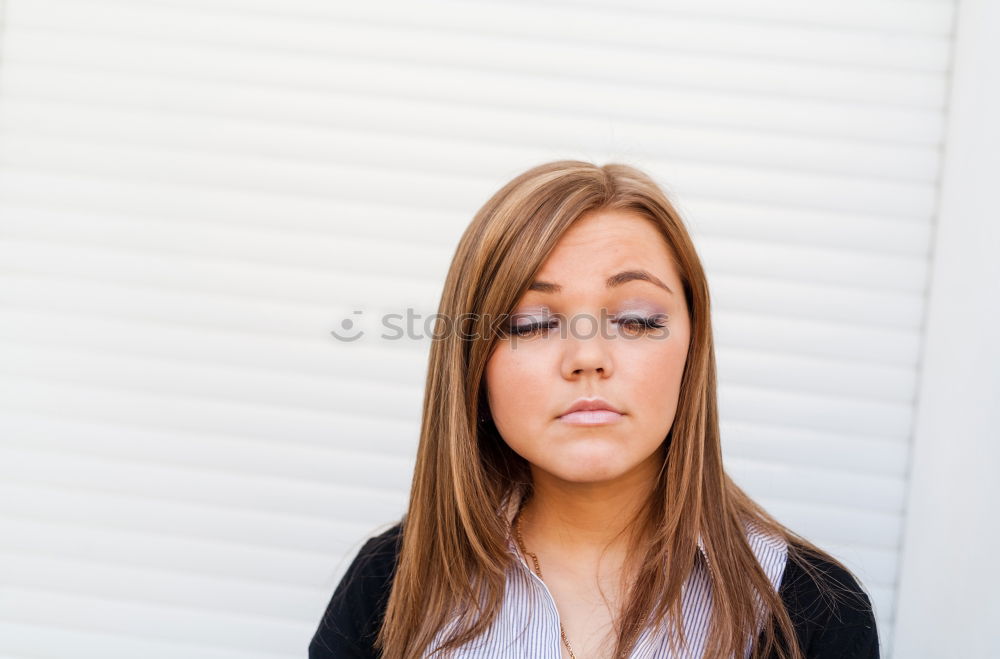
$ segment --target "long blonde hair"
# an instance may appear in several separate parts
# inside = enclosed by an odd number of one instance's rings
[[[556,161],[534,167],[505,184],[478,211],[461,238],[444,285],[424,393],[422,425],[408,509],[402,521],[402,537],[397,567],[376,645],[388,659],[423,657],[446,624],[454,631],[438,649],[445,655],[484,633],[496,617],[503,601],[507,568],[512,564],[506,519],[497,514],[516,486],[531,485],[527,462],[507,446],[490,420],[484,385],[486,364],[498,338],[488,323],[511,312],[562,235],[584,213],[600,209],[632,211],[649,219],[660,231],[673,254],[689,310],[691,333],[675,420],[664,441],[665,462],[648,501],[635,520],[647,542],[636,546],[638,571],[618,621],[614,657],[630,652],[645,625],[671,621],[674,643],[682,642],[681,587],[694,565],[700,535],[711,565],[712,616],[705,657],[740,657],[763,623],[762,643],[754,643],[754,657],[763,657],[776,648],[782,658],[802,659],[790,616],[748,544],[745,521],[788,541],[790,558],[809,571],[806,553],[844,567],[831,556],[780,524],[733,482],[723,469],[716,391],[716,369],[708,285],[699,257],[677,211],[651,177],[623,163],[599,166],[583,161]],[[761,619],[760,601],[772,615]]]

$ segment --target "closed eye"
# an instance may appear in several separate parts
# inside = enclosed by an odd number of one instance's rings
[[[664,317],[661,313],[651,317],[629,316],[616,319],[613,322],[631,334],[647,332],[665,327]],[[521,337],[532,336],[544,330],[555,329],[559,323],[555,319],[550,321],[515,324],[508,326],[508,333]]]
[[[665,324],[658,315],[653,317],[628,317],[617,319],[614,322],[620,326],[623,326],[629,329],[629,331],[647,331],[649,330],[663,328]]]
[[[541,329],[555,329],[555,321],[549,321],[544,323],[531,323],[517,324],[509,326],[508,331],[511,333],[521,337],[533,335]]]

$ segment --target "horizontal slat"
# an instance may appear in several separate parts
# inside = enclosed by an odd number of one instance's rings
[[[727,458],[764,461],[774,465],[790,465],[796,468],[814,468],[819,464],[828,469],[854,473],[878,475],[900,479],[906,478],[909,447],[908,442],[858,434],[846,434],[785,427],[775,424],[736,422],[725,418],[720,422],[723,450]],[[858,461],[858,455],[864,455],[864,461]]]
[[[787,317],[776,317],[749,309],[734,311],[717,306],[713,314],[715,341],[717,352],[736,355],[745,351],[764,356],[784,355],[835,359],[843,363],[849,362],[862,363],[875,367],[888,366],[911,370],[916,368],[919,360],[920,334],[918,329],[909,330],[868,326],[858,323],[834,322],[830,319],[803,320]]]
[[[52,620],[42,616],[30,624],[0,620],[0,636],[4,643],[4,650],[19,651],[22,655],[3,654],[4,659],[66,659],[67,648],[72,648],[73,656],[79,659],[174,659],[181,657],[185,659],[300,659],[303,653],[302,643],[298,642],[281,652],[264,652],[254,648],[228,649],[212,645],[185,643],[183,639],[172,642],[127,634],[117,630],[95,632],[88,620],[78,622],[71,620],[67,622],[71,627],[54,624]],[[80,602],[72,602],[69,606],[80,606]],[[65,605],[63,600],[52,605]],[[44,608],[44,602],[38,607]]]
[[[334,379],[313,375],[289,374],[234,366],[219,366],[168,359],[156,359],[60,348],[7,343],[0,348],[0,373],[6,376],[72,382],[89,386],[150,392],[160,395],[246,403],[267,406],[280,406],[293,410],[342,412],[413,421],[420,418],[421,388],[359,381],[348,378]]]
[[[748,490],[752,490],[757,497],[772,499],[783,498],[803,504],[836,505],[874,512],[893,514],[902,514],[905,501],[905,478],[859,473],[855,470],[840,470],[821,465],[803,466],[766,462],[757,458],[749,460],[733,457],[727,459],[727,468],[730,474]],[[845,491],[844,484],[849,479],[851,487]]]
[[[279,620],[262,616],[252,616],[218,612],[212,614],[189,608],[125,600],[83,596],[41,590],[11,587],[5,589],[5,598],[0,599],[0,620],[11,623],[48,626],[101,634],[111,634],[148,641],[161,640],[184,645],[174,649],[185,657],[184,647],[209,646],[221,650],[246,651],[242,656],[265,658],[295,649],[301,653],[318,621],[298,621]]]
[[[832,396],[828,393],[812,394],[790,389],[770,389],[722,382],[719,386],[719,401],[721,412],[725,417],[736,422],[778,424],[810,430],[875,436],[904,442],[909,437],[912,429],[912,401],[879,401],[861,397]]]
[[[26,377],[7,377],[0,375],[0,410],[36,413],[58,418],[119,425],[128,430],[175,433],[216,434],[245,439],[259,439],[281,444],[329,447],[344,450],[363,445],[365,451],[407,456],[412,454],[418,438],[419,428],[414,420],[399,420],[386,415],[364,415],[353,409],[339,412],[328,405],[315,410],[220,399],[210,400],[197,396],[173,395],[130,389],[103,388],[89,382],[78,384],[43,381]]]
[[[841,544],[874,549],[898,550],[902,522],[898,514],[859,510],[849,506],[830,506],[794,501],[783,498],[756,497],[757,501],[769,512],[790,528],[820,546],[825,547],[830,543],[837,542]]]
[[[356,438],[343,438],[334,447],[315,447],[291,441],[277,442],[204,433],[172,432],[153,428],[127,427],[12,413],[6,410],[0,418],[0,447],[41,450],[90,459],[131,462],[169,469],[161,475],[166,478],[209,478],[217,472],[223,479],[233,476],[237,478],[234,488],[260,479],[268,487],[287,490],[289,494],[299,487],[319,487],[318,492],[325,492],[333,485],[379,491],[386,490],[392,495],[405,494],[409,488],[416,445],[412,446],[408,455],[389,455],[372,451]]]
[[[491,70],[463,70],[450,66],[401,61],[359,60],[351,55],[319,57],[284,53],[260,53],[253,49],[225,50],[190,44],[171,44],[147,40],[125,41],[9,27],[5,41],[6,60],[13,70],[23,65],[47,65],[72,70],[130,73],[147,77],[213,82],[224,79],[230,85],[266,85],[284,90],[307,90],[377,96],[393,103],[398,100],[435,101],[478,107],[498,107],[561,116],[681,123],[736,129],[770,131],[781,134],[875,140],[916,146],[939,145],[944,136],[942,107],[907,106],[759,94],[600,80],[582,80],[553,75],[529,75]]]
[[[745,313],[756,313],[770,315],[775,318],[794,318],[847,326],[858,324],[881,330],[917,331],[922,325],[922,311],[925,299],[923,295],[870,291],[862,287],[824,286],[783,280],[723,274],[713,276],[710,271],[709,276],[714,305],[718,308]]]
[[[863,29],[876,29],[894,32],[912,31],[918,33],[944,35],[954,18],[954,6],[951,0],[844,0],[838,2],[817,2],[803,3],[796,0],[759,0],[751,4],[738,0],[672,0],[668,3],[657,0],[578,0],[546,0],[549,5],[567,7],[583,6],[608,7],[672,14],[692,15],[717,18],[721,20],[746,20],[754,22],[773,22],[781,24],[835,26]],[[538,4],[537,0],[510,0],[527,4]]]
[[[866,214],[825,211],[713,200],[697,196],[673,200],[694,235],[715,235],[733,239],[743,238],[758,241],[765,240],[789,245],[820,246],[830,249],[845,249],[861,254],[866,252],[928,257],[932,242],[932,212],[925,216],[906,219]]]
[[[161,533],[87,526],[78,522],[69,524],[0,516],[0,529],[4,534],[6,551],[32,556],[42,556],[125,567],[138,568],[244,582],[291,585],[308,590],[316,603],[325,594],[327,599],[363,542],[374,530],[359,537],[338,556],[322,553],[295,551],[198,538],[173,537]],[[323,593],[314,590],[327,587],[331,589]]]
[[[834,397],[857,397],[868,401],[910,404],[916,395],[917,369],[872,364],[859,360],[852,363],[843,360],[815,359],[737,349],[717,349],[719,380],[727,385],[760,387],[765,390],[784,391],[791,390],[805,394],[827,394]]]
[[[292,525],[302,521],[302,528],[309,528],[318,520],[333,519],[342,523],[363,524],[374,515],[387,519],[406,501],[407,490],[391,490],[368,486],[352,485],[335,480],[326,483],[302,481],[283,477],[238,474],[201,467],[182,467],[121,458],[95,457],[64,451],[45,451],[8,446],[0,444],[0,472],[6,482],[48,487],[99,492],[105,495],[201,506],[214,511],[232,510],[234,514],[285,515],[285,524]]]
[[[0,552],[3,566],[0,570],[5,587],[41,590],[74,596],[134,602],[156,606],[172,606],[209,616],[221,614],[239,616],[260,616],[264,618],[305,623],[311,620],[316,604],[325,594],[318,589],[259,583],[201,575],[180,574],[176,572],[17,553],[6,550]]]
[[[137,39],[244,49],[250,51],[292,51],[317,57],[349,54],[353,57],[454,67],[458,73],[500,71],[522,75],[597,80],[698,89],[714,89],[758,94],[942,108],[945,82],[944,74],[869,67],[863,69],[798,60],[784,61],[772,58],[751,58],[731,53],[717,55],[702,48],[692,52],[664,51],[656,45],[618,44],[600,47],[592,43],[554,42],[548,35],[544,38],[411,28],[346,19],[332,20],[242,14],[199,13],[194,21],[189,10],[153,5],[36,0],[13,11],[12,30],[54,31],[71,37],[78,35],[130,41]],[[940,34],[931,43],[940,42]]]
[[[294,374],[229,365],[214,365],[193,361],[181,362],[176,360],[121,355],[114,353],[8,343],[1,347],[0,372],[31,378],[52,378],[57,380],[148,391],[177,396],[207,397],[267,405],[280,405],[292,409],[342,411],[403,420],[419,419],[421,394],[420,388],[381,382],[362,381],[348,376],[336,379],[310,374]]]
[[[858,251],[771,243],[764,240],[753,241],[737,238],[706,236],[700,238],[697,245],[701,259],[710,272],[785,279],[796,281],[892,290],[904,293],[923,295],[928,277],[929,264],[926,257],[889,255],[873,250],[867,253]]]
[[[176,538],[197,538],[214,541],[326,554],[334,561],[356,544],[356,540],[387,520],[400,519],[404,506],[400,496],[393,501],[385,494],[372,495],[356,489],[350,502],[356,509],[352,512],[346,502],[341,502],[342,520],[330,513],[320,517],[267,512],[228,505],[210,505],[206,502],[183,501],[94,489],[60,488],[52,484],[32,483],[30,478],[14,479],[6,476],[0,487],[0,514],[17,519],[54,523],[75,524],[85,522],[88,527],[159,533]],[[360,501],[365,501],[365,510],[357,510]]]

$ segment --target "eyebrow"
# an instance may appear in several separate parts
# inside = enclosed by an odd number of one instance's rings
[[[622,271],[610,277],[606,280],[606,288],[615,288],[631,281],[646,281],[664,289],[673,295],[673,291],[667,285],[658,278],[644,269]],[[541,281],[534,281],[528,288],[529,291],[536,291],[544,293],[557,293],[562,290],[562,286],[551,282]]]

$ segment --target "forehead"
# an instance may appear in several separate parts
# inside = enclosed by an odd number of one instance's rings
[[[566,231],[540,269],[537,278],[564,284],[571,284],[573,280],[589,279],[602,280],[612,273],[627,269],[642,268],[670,284],[679,280],[666,240],[650,219],[636,213],[622,210],[603,210],[584,214]]]

